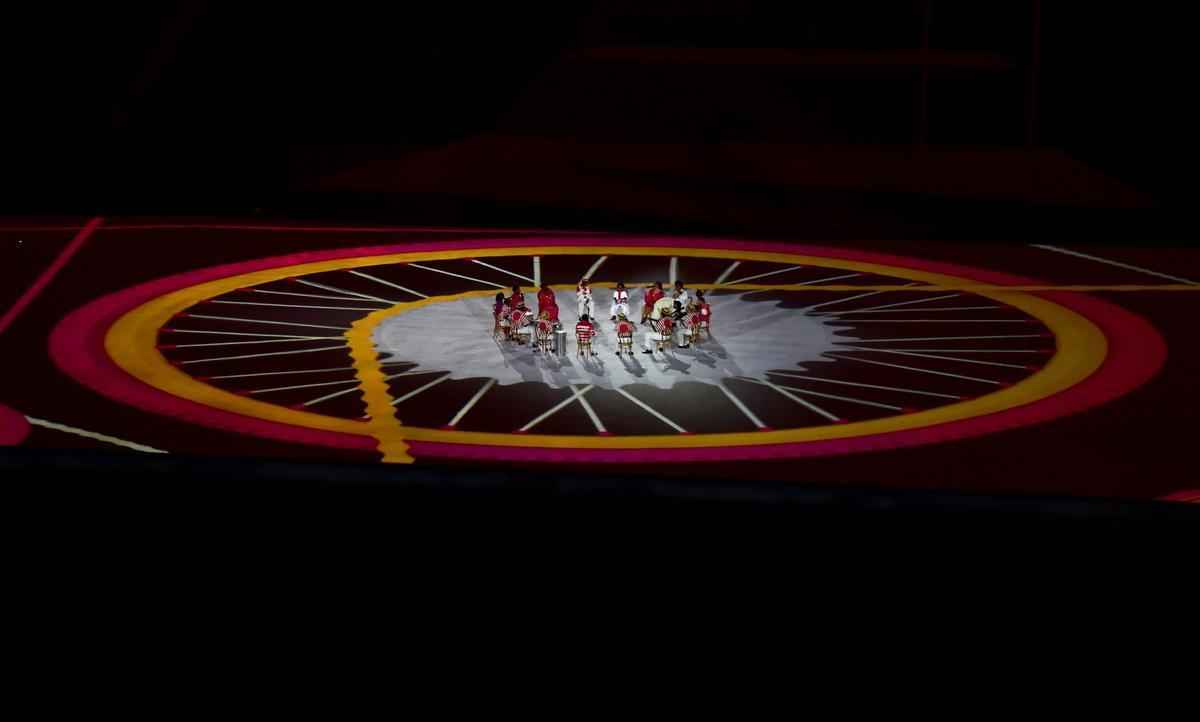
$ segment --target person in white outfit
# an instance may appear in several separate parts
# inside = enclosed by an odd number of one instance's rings
[[[581,318],[586,315],[591,316],[593,312],[592,297],[592,293],[587,277],[581,279],[577,289],[578,317]]]
[[[611,320],[615,321],[621,315],[628,317],[630,313],[629,304],[629,293],[622,282],[618,282],[616,287],[613,292],[613,300],[611,312]]]
[[[681,280],[677,280],[674,285],[673,300],[679,302],[682,307],[686,309],[690,300],[689,295]]]

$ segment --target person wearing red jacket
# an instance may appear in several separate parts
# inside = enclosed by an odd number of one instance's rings
[[[591,348],[592,339],[596,336],[595,328],[588,315],[584,314],[579,319],[576,325],[575,329],[578,347],[578,354],[582,355],[586,352],[589,356],[593,355]]]
[[[538,308],[539,314],[552,306],[557,306],[556,296],[554,292],[547,284],[543,283],[537,294]]]
[[[629,321],[626,315],[622,313],[618,315],[618,319],[616,325],[616,329],[618,340],[618,346],[617,355],[619,356],[624,352],[631,356],[633,355],[632,346],[635,327],[633,323]]]
[[[663,289],[661,281],[656,281],[654,285],[648,288],[645,292],[642,319],[643,324],[648,319],[657,301],[664,297],[665,293]]]
[[[494,324],[493,335],[499,335],[503,326],[507,325],[506,311],[507,309],[507,303],[502,292],[498,292],[495,298],[493,308]]]
[[[698,342],[702,336],[711,336],[710,329],[710,325],[712,316],[711,307],[707,301],[703,290],[697,290],[695,294],[695,299],[691,306],[693,312],[691,320],[692,342]]]

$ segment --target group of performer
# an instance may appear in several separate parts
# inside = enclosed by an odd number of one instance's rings
[[[681,281],[676,281],[669,296],[660,281],[647,286],[644,293],[640,324],[650,327],[645,337],[643,354],[651,354],[672,344],[680,348],[689,348],[711,329],[711,309],[702,290],[696,290],[693,296]],[[563,329],[556,296],[548,284],[542,284],[537,294],[537,314],[527,307],[520,285],[512,285],[512,294],[506,298],[503,292],[496,294],[493,312],[495,323],[493,332],[521,345],[529,343],[535,352],[550,352],[554,333]],[[597,334],[595,305],[589,279],[583,277],[576,288],[577,316],[575,331],[579,356],[593,356],[592,341]],[[630,294],[624,283],[619,282],[613,290],[610,314],[618,339],[617,354],[633,354],[634,323],[631,319]]]

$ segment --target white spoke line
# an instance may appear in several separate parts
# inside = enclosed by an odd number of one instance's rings
[[[607,259],[609,256],[601,256],[596,260],[584,275],[583,277],[591,279],[594,274]]]
[[[451,276],[480,283],[497,288],[503,289],[507,288],[500,284],[440,269],[415,263],[407,264],[411,267]]]
[[[422,298],[429,298],[429,296],[419,292],[389,281],[355,270],[350,270],[349,273],[375,282],[387,286],[397,289]]]
[[[541,260],[540,256],[533,256],[533,264],[534,284],[540,287],[541,283]]]
[[[922,313],[952,312],[982,310],[993,310],[1006,308],[1005,306],[994,305],[990,306],[958,307],[923,309],[898,309],[863,311],[857,310],[831,313],[826,315],[835,316],[841,320],[845,320],[843,317],[847,315],[866,314]]]
[[[714,283],[714,285],[721,285],[741,263],[741,261],[735,261],[721,273]]]
[[[792,266],[787,268],[770,271],[746,277],[725,283],[724,285],[733,285],[743,283],[748,281],[766,277],[804,268],[804,266]]]
[[[305,403],[302,405],[307,406],[335,398],[358,390],[360,386],[356,385],[354,387],[332,393]],[[426,371],[410,371],[391,375],[384,377],[385,381],[404,376],[411,376],[428,374],[433,373],[449,373],[441,370],[430,370]],[[362,418],[368,418],[365,414]]]
[[[963,294],[947,294],[943,296],[935,296],[930,299],[918,299],[915,301],[901,301],[898,303],[886,303],[882,306],[872,306],[869,308],[855,308],[850,311],[832,311],[826,312],[831,314],[850,313],[865,313],[869,311],[881,311],[885,308],[897,308],[901,306],[913,306],[919,303],[928,303],[932,301],[940,301],[946,299],[952,299]],[[886,291],[877,291],[877,293],[886,293]],[[906,285],[916,285],[911,282]]]
[[[348,390],[338,392],[314,401],[325,400],[341,395],[352,392],[357,389],[358,378],[352,380],[317,383],[265,389],[250,391],[253,394],[328,386],[346,384],[356,384],[356,387]],[[446,373],[443,371],[414,371],[386,376],[384,380],[389,380],[403,376],[419,375],[433,373]]]
[[[883,339],[867,339],[852,341],[835,341],[835,343],[851,343],[855,344],[872,343],[899,342],[933,341],[956,340],[979,340],[1044,338],[1043,334],[1019,334],[1017,335],[993,335],[971,336],[931,337],[918,337]]]
[[[330,347],[266,353],[202,359],[190,360],[180,362],[180,365],[185,365],[208,362],[234,360],[296,354],[336,350],[345,351],[346,347],[343,345],[340,346]]]
[[[801,311],[811,311],[811,310],[841,303],[884,293],[888,291],[873,291],[845,298],[832,300],[801,309]],[[916,282],[905,284],[905,286],[911,286],[918,285]]]
[[[270,321],[266,320],[206,315],[202,314],[187,313],[187,317],[214,320],[221,320],[263,324],[270,325],[280,325],[313,328],[319,328],[346,331],[351,330],[346,327],[298,323],[292,322]]]
[[[797,283],[791,285],[801,286],[814,285],[827,282],[846,279],[863,275],[862,273],[852,273],[843,275],[818,279]]]
[[[1082,258],[1149,275],[1193,285],[1197,285],[1196,281],[1186,279],[1115,261],[1052,245],[1030,244],[1033,247]]]
[[[211,380],[221,380],[239,378],[286,375],[312,373],[324,373],[342,371],[357,371],[353,366],[329,368],[287,371],[278,371],[236,374],[213,376],[205,377]],[[410,364],[411,362],[392,361],[380,364],[383,366],[393,365]]]
[[[298,342],[317,340],[340,340],[340,337],[308,337],[306,338],[264,339],[248,341],[216,342],[208,343],[184,344],[170,344],[163,347],[165,348],[168,346],[177,349],[211,347],[237,345],[245,345],[275,343]]]
[[[302,404],[305,407],[310,406],[348,394],[359,390],[360,386],[357,384],[349,388],[331,393],[327,395],[313,399]],[[367,418],[365,415],[363,418]]]
[[[941,376],[956,378],[984,383],[997,386],[1001,386],[1001,382],[956,374],[920,368],[864,359],[855,357],[839,356],[827,352],[825,355],[838,360],[849,360],[868,364],[888,367]]]
[[[672,421],[668,418],[623,389],[617,388],[616,391],[639,407],[666,424],[680,433],[688,433],[685,429]]]
[[[669,264],[669,282],[673,287],[678,275],[678,257],[671,257]]]
[[[29,416],[25,416],[30,424],[100,441],[146,453],[159,453],[164,454],[169,452],[163,450],[127,441],[106,435],[88,431]]]
[[[381,302],[390,305],[394,305],[399,302],[358,292],[318,283],[301,278],[297,278],[296,281],[302,284],[363,299]]]
[[[608,432],[591,406],[583,395],[579,395],[578,401],[593,423],[598,433],[603,434],[607,434]],[[570,388],[575,389],[575,385],[573,383]]]
[[[163,328],[162,332],[179,333],[186,333],[216,335],[226,335],[267,338],[285,338],[298,339],[321,338],[332,338],[330,337],[318,337],[290,334],[273,334],[223,331],[199,330],[171,328]]]
[[[760,429],[764,429],[768,427],[739,399],[728,389],[724,386],[723,379],[716,384],[716,385],[729,399],[754,425]]]
[[[391,402],[392,407],[412,398],[430,388],[450,379],[452,375],[450,372],[445,372],[445,375],[414,390],[407,393]]]
[[[781,376],[801,380],[816,382],[859,387],[898,392],[930,397],[960,400],[961,396],[955,395],[879,385],[830,379],[812,376],[805,376],[772,371],[767,371],[769,375]]]
[[[351,301],[356,301],[360,299],[336,296],[317,294],[313,294],[294,292],[287,292],[258,289],[249,289],[255,293],[269,294],[321,299],[328,300]]]
[[[519,431],[524,432],[528,431],[545,419],[551,416],[583,396],[593,388],[593,385],[589,385],[579,390],[572,386],[573,391],[572,395],[555,405],[520,428]]]
[[[756,383],[760,383],[769,387],[784,396],[832,422],[838,422],[843,420],[841,418],[805,400],[798,397],[781,387],[768,381],[752,380]]]
[[[325,387],[337,385],[358,384],[359,380],[355,379],[296,385],[253,390],[249,391],[250,394],[258,394],[309,388]]]
[[[786,389],[793,392],[868,406],[886,409],[896,411],[904,411],[903,407],[886,404],[819,392],[787,386],[777,386],[765,381],[748,377],[738,377],[744,380],[772,387]]]
[[[232,373],[221,375],[218,377],[204,377],[211,380],[226,379],[246,379],[254,377],[282,377],[282,375],[288,375],[298,373],[331,373],[337,371],[355,371],[354,366],[339,366],[335,368],[306,368],[299,371],[261,371],[257,373]]]
[[[472,262],[492,269],[519,279],[527,281],[534,284],[537,284],[537,280],[508,270],[476,259],[472,259]]]
[[[493,378],[488,380],[457,413],[449,422],[446,426],[456,426],[465,416],[482,398],[490,388],[496,384],[497,380]]]
[[[327,310],[350,311],[374,311],[379,309],[373,308],[351,307],[333,307],[290,304],[238,301],[213,300],[208,303],[218,304],[235,305],[245,305],[265,307],[271,307],[292,308],[310,310]]]
[[[845,349],[865,352],[882,353],[955,362],[969,364],[1025,370],[1026,366],[1022,365],[951,357],[914,352],[915,351],[874,348],[859,348],[850,346]]]

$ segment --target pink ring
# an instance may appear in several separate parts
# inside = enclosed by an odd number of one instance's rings
[[[1109,356],[1099,370],[1083,382],[1050,397],[997,413],[922,428],[853,438],[767,445],[686,449],[543,449],[414,441],[409,444],[413,456],[504,461],[592,462],[640,463],[667,458],[684,462],[776,459],[876,451],[961,439],[1048,421],[1098,406],[1137,388],[1156,374],[1166,359],[1166,346],[1160,334],[1142,318],[1102,300],[1073,293],[1055,292],[1037,294],[1085,316],[1100,328],[1109,341]],[[376,441],[368,436],[316,430],[238,415],[167,394],[126,374],[109,359],[103,347],[104,334],[118,317],[147,301],[179,289],[230,276],[290,265],[346,258],[455,249],[521,247],[530,245],[593,246],[598,237],[582,238],[536,237],[433,242],[309,252],[236,263],[178,274],[110,294],[74,311],[55,327],[50,340],[50,356],[63,372],[116,401],[193,423],[261,437],[347,449],[375,449]],[[842,248],[683,238],[608,238],[602,240],[649,248],[679,246],[732,250],[791,253],[903,267],[966,278],[995,285],[1031,285],[1037,282],[1017,276],[945,263]]]
[[[6,406],[0,405],[0,446],[14,446],[19,444],[27,437],[30,430],[30,426],[25,416]]]

